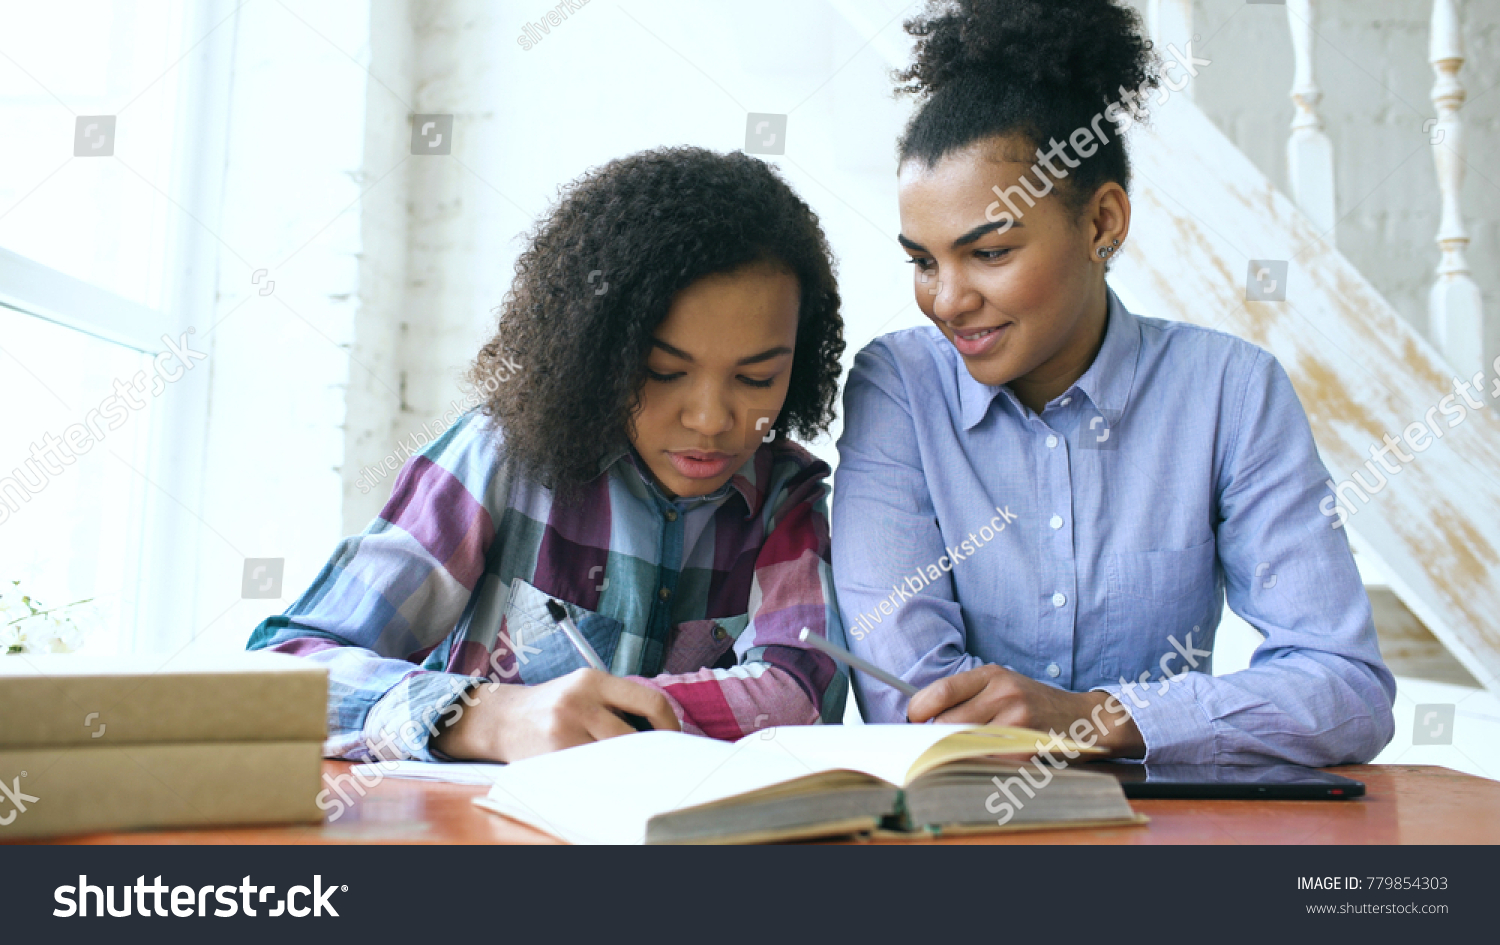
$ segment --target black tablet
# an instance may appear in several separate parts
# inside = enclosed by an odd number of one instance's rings
[[[1107,762],[1087,765],[1084,769],[1111,774],[1119,779],[1127,798],[1272,799],[1350,799],[1365,795],[1364,783],[1321,770],[1290,764],[1279,764],[1256,766],[1148,764]]]

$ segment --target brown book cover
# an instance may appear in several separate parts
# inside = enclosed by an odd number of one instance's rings
[[[71,654],[0,654],[0,751],[17,748],[75,746],[90,747],[177,743],[322,741],[326,736],[328,682],[326,668],[289,654],[257,651],[214,655],[139,655],[100,657]]]
[[[321,789],[322,741],[264,742],[0,749],[0,841],[116,830],[322,821],[323,814],[315,799]]]

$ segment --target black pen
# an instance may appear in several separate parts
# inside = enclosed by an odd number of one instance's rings
[[[561,603],[554,599],[549,599],[546,606],[549,614],[560,629],[591,668],[607,673],[611,672],[574,623]],[[638,731],[650,731],[655,730],[648,720],[641,716],[625,712],[619,712],[623,719]]]

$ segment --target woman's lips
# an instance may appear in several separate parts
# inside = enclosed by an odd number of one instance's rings
[[[728,470],[735,457],[730,454],[712,451],[685,450],[687,451],[667,451],[669,459],[679,474],[689,479],[711,479],[719,476]]]
[[[960,353],[966,357],[976,357],[981,356],[993,350],[1012,323],[990,328],[972,328],[961,331],[953,330],[953,343]]]

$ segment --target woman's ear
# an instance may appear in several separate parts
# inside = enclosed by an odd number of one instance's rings
[[[1089,237],[1090,253],[1094,262],[1108,263],[1123,246],[1128,235],[1131,209],[1129,198],[1124,189],[1116,182],[1110,181],[1102,185],[1094,195],[1086,212],[1085,230]]]

